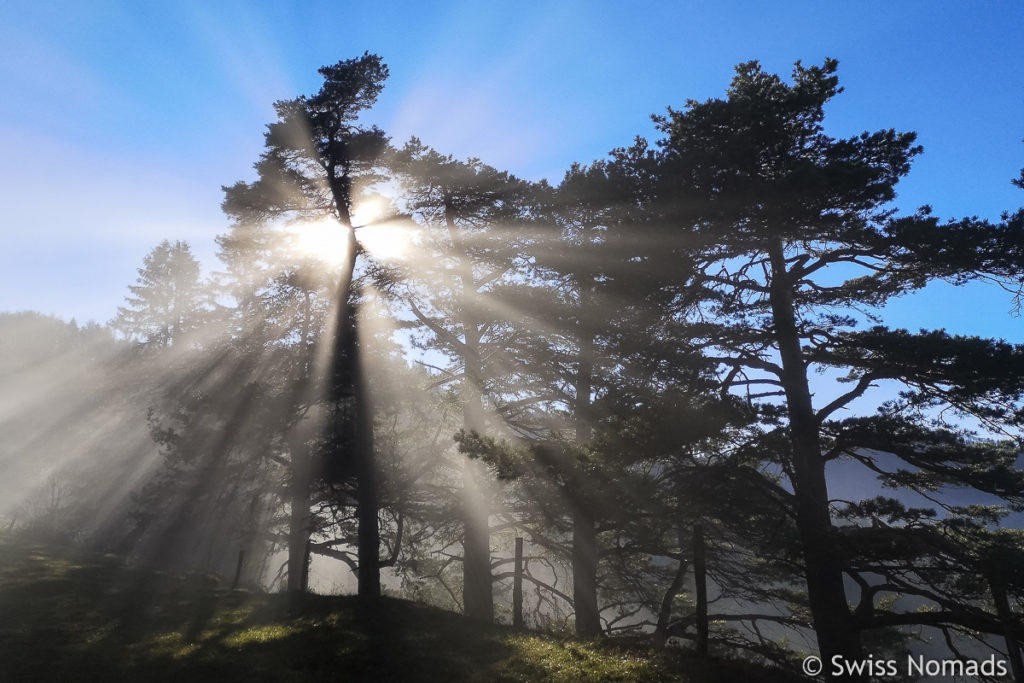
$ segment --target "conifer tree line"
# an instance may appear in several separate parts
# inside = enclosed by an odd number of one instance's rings
[[[458,160],[415,139],[400,143],[364,121],[389,77],[382,59],[370,53],[323,68],[320,91],[277,103],[252,180],[225,187],[223,208],[232,225],[218,240],[223,269],[204,281],[186,243],[164,242],[153,250],[112,326],[131,350],[129,365],[149,381],[134,385],[132,403],[146,406],[147,433],[160,448],[127,500],[87,531],[91,541],[157,564],[211,570],[238,583],[302,594],[312,577],[344,567],[361,595],[400,594],[457,609],[474,619],[510,621],[513,538],[526,538],[527,624],[574,629],[584,636],[640,631],[662,644],[696,640],[694,534],[704,538],[712,652],[739,652],[791,668],[802,650],[853,660],[907,651],[910,635],[921,632],[954,650],[992,647],[1018,667],[1024,626],[1024,537],[1008,516],[1024,511],[1024,471],[1019,467],[1024,413],[1024,346],[933,330],[913,331],[886,326],[884,305],[935,283],[995,283],[1007,291],[1007,310],[1019,304],[1024,272],[1024,210],[993,220],[937,218],[926,206],[911,214],[893,209],[897,184],[921,152],[913,133],[885,130],[836,139],[827,133],[823,108],[840,92],[836,60],[795,68],[788,80],[764,71],[757,62],[740,64],[725,95],[656,115],[657,140],[638,139],[595,162],[574,164],[557,185],[526,181],[474,159]],[[847,501],[831,493],[837,473],[860,480],[869,495]],[[302,243],[325,225],[337,241],[339,259]],[[374,250],[372,231],[407,244],[394,259]],[[361,208],[373,204],[380,215],[362,221]]]

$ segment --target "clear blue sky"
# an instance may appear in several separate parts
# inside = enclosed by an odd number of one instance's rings
[[[414,134],[444,152],[475,157],[528,178],[557,181],[570,162],[591,160],[652,130],[648,115],[724,93],[736,63],[757,58],[770,70],[788,74],[794,60],[815,63],[836,56],[845,93],[832,102],[825,126],[837,137],[880,128],[915,130],[926,150],[902,186],[898,205],[906,211],[929,202],[940,216],[997,216],[1024,204],[1024,193],[1008,184],[1024,164],[1024,4],[1018,0],[861,2],[605,2],[293,3],[245,2],[51,2],[42,7],[11,0],[0,6],[1,81],[0,114],[0,311],[30,310],[104,322],[113,316],[146,253],[162,239],[188,239],[208,270],[215,267],[213,237],[228,227],[219,210],[220,186],[251,177],[273,101],[318,89],[317,67],[371,50],[387,61],[393,75],[372,118],[400,142]],[[940,290],[893,306],[893,321],[910,326],[944,327],[1024,341],[1024,321],[1008,317],[1008,298],[992,289]]]

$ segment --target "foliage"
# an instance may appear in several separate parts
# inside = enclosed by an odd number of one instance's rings
[[[824,134],[824,105],[839,92],[836,61],[827,59],[821,67],[794,67],[791,86],[753,62],[739,65],[726,98],[695,102],[655,119],[662,134],[656,207],[679,234],[681,258],[699,264],[688,281],[702,291],[700,312],[678,307],[674,316],[719,365],[722,388],[769,407],[762,430],[743,448],[778,470],[792,495],[779,496],[798,533],[799,543],[777,557],[781,565],[797,566],[807,584],[809,605],[823,658],[839,653],[852,660],[861,655],[861,630],[893,623],[878,598],[889,593],[922,595],[943,605],[972,597],[914,587],[918,578],[896,582],[901,560],[868,562],[870,538],[896,537],[915,566],[926,567],[937,548],[923,549],[898,512],[888,524],[875,515],[867,527],[857,513],[868,509],[830,500],[826,466],[839,459],[861,463],[884,484],[916,491],[939,506],[942,486],[969,486],[1017,506],[1024,482],[1014,465],[1021,441],[1015,422],[1020,410],[1023,349],[997,341],[952,336],[940,331],[906,332],[877,325],[861,332],[854,328],[892,297],[908,293],[939,277],[958,283],[993,275],[993,245],[1004,244],[1013,229],[970,219],[941,225],[925,211],[898,219],[888,204],[919,150],[913,134],[886,130],[838,140]],[[876,415],[835,418],[887,380],[899,385],[898,398],[879,403]],[[828,397],[812,395],[809,377],[817,371],[836,378],[837,391]],[[943,508],[980,529],[994,519],[988,510]],[[851,576],[862,589],[856,617],[848,611],[844,583]],[[917,514],[913,523],[940,536],[945,524]],[[970,431],[971,422],[983,430],[978,436]]]
[[[111,323],[112,327],[129,338],[149,346],[163,348],[179,342],[198,327],[204,305],[204,292],[199,279],[199,263],[192,255],[188,243],[178,241],[173,243],[164,240],[146,255],[136,285],[129,286],[132,296],[126,297],[126,305],[119,307],[117,316]]]

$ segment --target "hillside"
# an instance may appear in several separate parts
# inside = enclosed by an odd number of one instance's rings
[[[615,642],[587,642],[499,627],[480,627],[455,614],[388,597],[368,605],[353,597],[309,596],[292,611],[283,596],[225,590],[209,577],[178,575],[129,567],[115,556],[75,556],[53,549],[0,538],[0,681],[294,681],[679,681],[693,683],[723,680],[788,680],[777,673],[744,665],[696,661],[682,656],[666,657]]]

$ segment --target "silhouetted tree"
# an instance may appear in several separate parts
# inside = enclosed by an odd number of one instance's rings
[[[546,229],[537,231],[523,252],[530,267],[530,280],[511,283],[499,294],[521,314],[516,323],[518,332],[512,352],[525,368],[517,374],[516,400],[507,402],[506,418],[519,426],[521,438],[536,445],[537,462],[522,470],[530,473],[531,482],[523,482],[532,495],[524,504],[568,517],[575,631],[590,637],[602,633],[598,593],[599,531],[609,531],[628,515],[622,507],[637,507],[627,503],[627,469],[651,454],[640,447],[627,452],[610,447],[609,417],[614,395],[624,396],[637,386],[629,356],[642,346],[653,347],[659,332],[652,328],[662,317],[658,308],[646,305],[639,282],[645,265],[630,258],[635,251],[631,233],[638,219],[631,180],[615,165],[600,161],[588,167],[573,165],[556,191],[546,198]],[[677,362],[682,360],[679,346],[671,348]],[[552,499],[561,501],[566,509],[558,510]],[[602,438],[595,441],[595,427]]]
[[[961,425],[935,426],[943,407],[997,429],[1018,415],[1024,349],[993,341],[955,337],[940,331],[915,334],[877,326],[861,332],[852,329],[868,310],[941,276],[960,284],[990,266],[998,245],[1013,245],[1010,233],[976,219],[942,226],[925,212],[897,219],[887,205],[917,152],[913,134],[889,130],[838,140],[823,133],[824,105],[839,92],[834,59],[819,67],[795,67],[791,86],[753,62],[740,65],[726,98],[688,103],[686,109],[655,120],[663,133],[658,211],[680,233],[680,256],[699,259],[698,280],[708,301],[700,316],[684,310],[678,314],[691,324],[687,335],[700,340],[721,364],[725,387],[781,406],[756,447],[778,464],[793,491],[791,503],[814,625],[824,661],[838,654],[851,661],[862,657],[861,631],[879,607],[875,600],[883,589],[865,587],[869,578],[849,562],[860,551],[831,515],[826,463],[842,458],[864,464],[888,483],[928,493],[940,484],[968,485],[1018,501],[1024,482],[1005,443],[970,442]],[[903,391],[872,417],[834,418],[883,380],[901,383]],[[815,401],[808,377],[819,368],[830,369],[852,388]],[[849,611],[844,575],[861,582],[863,603],[856,617]],[[886,471],[882,453],[903,460],[912,470]]]
[[[374,172],[388,143],[382,131],[375,127],[365,128],[358,123],[358,114],[373,105],[389,72],[378,56],[368,54],[321,68],[324,84],[316,94],[275,103],[278,120],[267,127],[265,151],[255,166],[259,177],[254,183],[240,182],[225,190],[224,211],[241,225],[264,225],[277,221],[304,221],[333,219],[344,232],[347,252],[335,292],[337,301],[333,327],[322,341],[330,346],[333,365],[328,393],[337,402],[348,403],[348,409],[336,411],[336,415],[345,415],[351,439],[332,439],[333,444],[347,443],[351,450],[328,455],[329,472],[352,472],[358,483],[359,513],[359,594],[373,597],[380,593],[376,488],[372,451],[372,413],[358,368],[356,332],[349,306],[358,248],[351,216],[361,191],[379,178]],[[318,475],[309,454],[293,455],[293,522],[290,545],[290,577],[301,575],[308,538],[309,488]],[[296,578],[290,578],[289,587],[294,591],[302,587]]]

